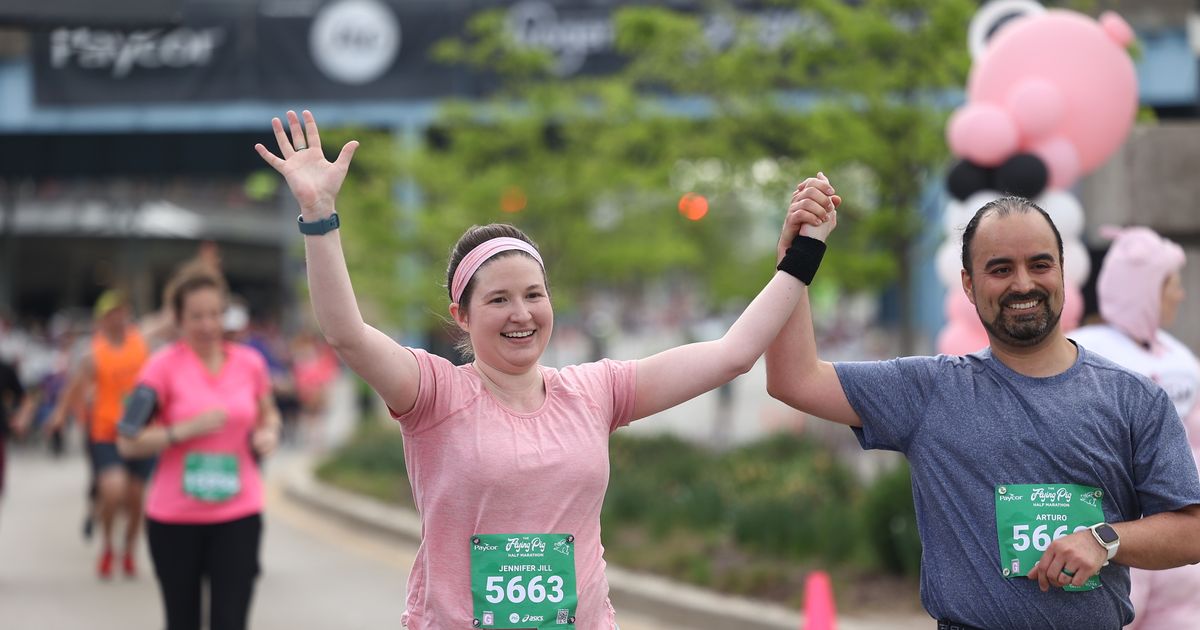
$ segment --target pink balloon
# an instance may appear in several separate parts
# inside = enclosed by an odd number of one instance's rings
[[[937,351],[942,354],[961,355],[973,353],[990,345],[984,328],[976,321],[977,327],[973,328],[963,325],[949,325],[939,333],[936,343]]]
[[[1111,39],[1119,45],[1123,47],[1127,47],[1134,41],[1135,37],[1134,31],[1128,23],[1117,14],[1111,11],[1106,11],[1099,16],[1099,21],[1102,27]]]
[[[1013,121],[1004,109],[988,103],[979,103],[960,108],[953,113],[947,126],[947,140],[952,152],[980,166],[990,167],[997,166],[1017,150],[1018,142],[1018,133]]]
[[[1049,10],[1039,15],[1033,15],[1014,21],[995,35],[984,53],[973,66],[968,85],[968,109],[987,104],[1004,109],[1045,102],[1045,87],[1023,87],[1033,80],[1053,87],[1061,103],[1061,113],[1052,129],[1038,136],[1024,139],[1018,150],[1029,151],[1045,137],[1060,138],[1073,149],[1078,163],[1076,176],[1092,171],[1110,157],[1125,140],[1132,126],[1137,106],[1137,86],[1134,66],[1124,46],[1120,24],[1106,17],[1104,25],[1085,15],[1068,10]],[[1023,127],[1030,120],[1038,130],[1051,116],[1043,112],[1010,112],[1007,117]],[[1065,152],[1055,148],[1049,155],[1064,162],[1060,167],[1067,167]],[[1056,175],[1052,166],[1052,180],[1067,181],[1066,172]],[[995,155],[989,154],[990,161],[997,159]]]
[[[969,354],[990,345],[988,339],[974,306],[960,287],[949,288],[943,302],[947,319],[946,325],[939,334],[936,342],[937,352],[945,354]]]
[[[1052,190],[1064,190],[1070,188],[1082,173],[1078,154],[1074,145],[1064,137],[1058,136],[1045,141],[1033,147],[1032,152],[1040,158],[1047,167],[1049,174],[1048,188]]]
[[[1068,283],[1065,288],[1064,297],[1064,303],[1060,321],[1063,331],[1067,332],[1079,327],[1084,311],[1084,300],[1081,289],[1077,286]]]
[[[944,309],[949,325],[978,323],[978,315],[974,306],[960,287],[955,287],[948,290],[944,303]]]
[[[1017,125],[1022,144],[1027,146],[1033,142],[1048,135],[1061,121],[1063,105],[1058,88],[1048,81],[1038,78],[1033,78],[1014,87],[1007,96],[1006,105]]]

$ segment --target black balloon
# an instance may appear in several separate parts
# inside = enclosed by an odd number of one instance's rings
[[[995,178],[996,190],[1003,193],[1017,195],[1031,199],[1037,197],[1046,187],[1048,180],[1048,169],[1041,159],[1032,154],[1017,154],[1010,158],[996,169]]]
[[[960,160],[950,170],[947,176],[947,188],[951,195],[960,201],[964,201],[973,194],[982,190],[992,189],[992,169],[983,168],[965,160]]]

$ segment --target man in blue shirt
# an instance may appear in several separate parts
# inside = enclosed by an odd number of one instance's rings
[[[801,299],[788,324],[766,354],[770,395],[799,410],[852,427],[863,447],[903,452],[911,463],[915,504],[922,543],[921,600],[940,628],[1032,629],[1115,629],[1132,621],[1128,567],[1162,569],[1200,561],[1200,483],[1181,422],[1165,393],[1152,382],[1070,342],[1059,325],[1064,298],[1062,239],[1049,216],[1026,198],[1006,197],[981,207],[964,231],[962,284],[988,334],[991,347],[967,356],[912,357],[876,362],[828,363],[818,358],[807,296]],[[833,190],[824,179],[808,181],[832,200]]]

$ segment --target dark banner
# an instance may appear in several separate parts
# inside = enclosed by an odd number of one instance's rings
[[[76,24],[97,25],[118,25],[126,27],[141,25],[166,25],[179,23],[183,16],[182,0],[3,0],[0,4],[0,24],[13,24],[21,26],[66,25]]]
[[[494,83],[464,67],[439,64],[430,57],[437,41],[462,36],[471,17],[488,9],[501,9],[507,28],[518,43],[552,52],[557,76],[612,73],[623,63],[614,50],[613,12],[620,6],[642,2],[631,0],[241,0],[214,14],[216,5],[185,4],[184,23],[174,27],[125,29],[85,26],[57,26],[34,34],[35,90],[38,103],[55,105],[82,104],[294,99],[347,101],[479,96]],[[751,18],[753,36],[768,47],[797,32],[814,28],[805,14],[766,3],[738,2],[740,15]],[[737,34],[728,14],[715,13],[705,16],[705,37],[716,47],[728,46]],[[681,1],[655,3],[696,10],[701,3]]]
[[[579,1],[568,3],[540,0],[455,2],[444,0],[267,0],[245,4],[245,12],[204,15],[191,11],[177,27],[129,29],[98,26],[60,26],[39,31],[34,34],[35,93],[38,103],[55,105],[119,103],[219,101],[246,99],[364,100],[476,96],[486,91],[488,82],[466,68],[446,66],[431,60],[431,50],[439,40],[462,35],[471,15],[494,7],[503,10],[510,30],[520,43],[552,50],[560,76],[610,71],[620,65],[612,49],[611,13],[616,3]]]
[[[473,94],[474,81],[466,69],[438,64],[429,57],[437,41],[462,34],[469,14],[466,6],[442,1],[412,2],[390,5],[372,0],[341,0],[323,4],[313,9],[260,17],[256,20],[254,34],[258,51],[250,64],[258,82],[258,97],[272,99],[326,99],[349,100],[423,98]]]
[[[253,96],[253,76],[245,71],[246,61],[239,54],[240,41],[237,22],[228,18],[192,19],[186,26],[160,28],[124,29],[84,26],[57,27],[34,34],[34,79],[36,100],[43,104],[88,104],[210,100]]]

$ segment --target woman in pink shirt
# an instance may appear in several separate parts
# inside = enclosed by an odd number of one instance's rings
[[[599,517],[608,479],[608,437],[615,429],[698,396],[749,370],[785,323],[818,265],[826,237],[836,224],[838,198],[825,178],[806,180],[793,195],[781,238],[793,244],[775,276],[721,339],[677,347],[638,361],[600,361],[556,370],[539,364],[555,324],[546,273],[535,245],[515,227],[496,224],[468,229],[452,251],[447,275],[451,315],[465,336],[472,363],[460,367],[422,350],[404,347],[363,321],[354,296],[336,227],[335,200],[358,142],[347,143],[334,163],[324,159],[316,122],[306,110],[303,126],[294,112],[287,112],[291,141],[279,118],[271,121],[282,158],[256,144],[262,158],[284,176],[301,208],[300,231],[305,234],[309,287],[317,319],[326,338],[341,358],[379,393],[400,423],[414,498],[422,519],[423,538],[409,578],[405,625],[414,630],[485,628],[567,628],[611,630],[616,618],[608,599]],[[797,237],[801,224],[811,224],[813,238]]]
[[[245,629],[255,579],[258,575],[263,495],[257,459],[272,452],[278,441],[280,419],[271,394],[269,375],[263,357],[251,347],[223,340],[222,318],[228,294],[222,277],[192,268],[174,279],[167,290],[181,338],[156,352],[143,368],[119,429],[118,445],[123,455],[141,457],[159,454],[158,464],[149,489],[146,508],[148,542],[163,599],[168,630],[199,630],[201,621],[201,590],[207,577],[209,596],[209,623],[212,630]]]

